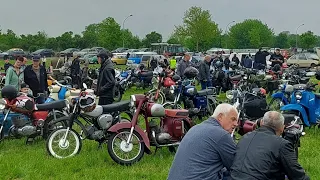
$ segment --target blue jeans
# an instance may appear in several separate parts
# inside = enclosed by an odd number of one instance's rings
[[[208,87],[212,87],[212,83],[210,79],[209,81],[200,81],[201,85],[201,89],[203,90],[207,88]]]

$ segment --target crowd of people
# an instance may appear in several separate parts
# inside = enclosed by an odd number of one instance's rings
[[[243,136],[236,145],[231,135],[230,135],[236,127],[238,122],[238,112],[236,108],[229,104],[219,104],[216,108],[212,116],[207,120],[191,128],[181,141],[176,153],[168,176],[168,180],[197,180],[225,180],[229,179],[236,180],[251,180],[255,179],[276,180],[284,180],[286,175],[287,179],[304,180],[309,179],[304,170],[298,162],[296,154],[292,143],[280,137],[284,130],[284,117],[279,112],[273,111],[266,112],[261,121],[261,127],[254,131]]]
[[[17,57],[14,64],[10,64],[8,55],[4,57],[5,61],[4,68],[6,75],[5,82],[5,86],[10,85],[14,87],[18,92],[26,93],[31,96],[36,97],[36,102],[40,104],[45,102],[44,98],[50,94],[48,87],[48,80],[56,81],[56,78],[53,77],[53,69],[58,69],[58,73],[55,75],[64,76],[70,76],[72,80],[72,87],[77,88],[81,88],[84,77],[87,78],[88,63],[85,63],[85,67],[81,68],[80,65],[80,60],[78,54],[72,58],[68,57],[60,63],[60,59],[56,61],[51,61],[49,73],[46,68],[46,59],[39,56],[34,56],[32,59],[32,64],[27,65],[27,61],[28,61],[26,57]],[[99,96],[99,105],[113,104],[113,91],[115,84],[115,72],[111,58],[110,54],[102,52],[97,55],[98,61],[101,65],[101,68],[99,70],[99,74],[97,88],[94,93]],[[37,96],[40,94],[44,94],[46,96]],[[48,75],[50,72],[52,75]]]
[[[203,61],[200,62],[199,71],[199,79],[201,84],[201,88],[204,89],[213,85],[212,78],[212,74],[210,70],[215,66],[217,62],[222,64],[225,70],[229,70],[231,63],[235,64],[237,66],[241,66],[247,68],[252,68],[260,70],[267,68],[267,58],[270,54],[266,51],[264,51],[260,48],[258,52],[255,54],[254,59],[249,53],[245,58],[239,59],[235,53],[232,57],[226,56],[223,60],[222,53],[218,53],[211,55],[206,55]],[[186,53],[185,54],[180,61],[178,61],[177,69],[177,73],[180,77],[184,78],[184,70],[188,67],[193,65],[193,62],[191,61],[192,57],[190,54]],[[281,68],[284,61],[284,57],[280,54],[280,49],[276,49],[276,51],[270,56],[271,67],[275,67],[278,64]]]

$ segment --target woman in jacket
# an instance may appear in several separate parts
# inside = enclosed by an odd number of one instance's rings
[[[18,57],[16,60],[14,65],[8,68],[7,72],[6,73],[5,86],[10,85],[14,86],[17,90],[18,91],[20,91],[20,87],[21,85],[24,81],[24,74],[22,69],[21,68],[22,62],[23,64],[24,58],[22,57]]]

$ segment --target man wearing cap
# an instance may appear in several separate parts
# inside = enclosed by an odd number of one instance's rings
[[[112,61],[110,59],[108,54],[104,52],[101,52],[97,55],[98,59],[98,63],[102,65],[101,66],[99,70],[99,75],[97,84],[97,88],[95,94],[99,96],[99,105],[103,105],[112,104],[114,100],[113,98],[115,83],[115,72]]]
[[[29,86],[32,91],[33,95],[37,97],[38,93],[49,93],[48,89],[47,76],[46,70],[44,66],[40,65],[40,61],[41,57],[39,56],[34,56],[32,60],[32,65],[27,65],[24,71],[24,79],[25,83]],[[37,103],[43,103],[44,101],[44,99],[38,98],[37,101]]]
[[[282,68],[282,65],[284,61],[284,57],[281,55],[280,50],[281,49],[276,49],[275,53],[271,55],[270,60],[272,62],[271,67],[273,67],[277,64],[279,64]]]

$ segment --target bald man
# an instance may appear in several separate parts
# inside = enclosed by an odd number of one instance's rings
[[[222,171],[225,169],[229,170],[232,164],[234,158],[236,145],[230,135],[238,124],[238,112],[236,108],[229,104],[223,104],[218,105],[215,110],[213,115],[207,120],[191,128],[182,140],[179,146],[169,173],[168,180],[218,180],[223,178]]]
[[[309,180],[309,177],[305,173],[304,169],[300,165],[297,160],[294,149],[293,144],[280,136],[284,130],[284,117],[278,112],[274,111],[266,112],[261,122],[261,127],[253,132],[244,135],[237,145],[236,155],[231,170],[231,176],[233,180],[249,180],[253,179],[266,180],[283,180],[286,174],[290,180]]]

